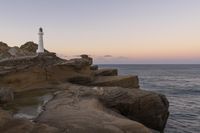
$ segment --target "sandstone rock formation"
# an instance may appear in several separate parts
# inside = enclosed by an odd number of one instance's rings
[[[2,53],[8,50],[9,48],[9,46],[5,43],[4,42],[0,42],[0,53]]]
[[[12,118],[11,114],[9,112],[5,111],[0,108],[0,130],[4,125],[4,124],[11,120]]]
[[[82,55],[78,58],[67,60],[57,57],[56,54],[47,51],[42,54],[35,54],[37,45],[32,42],[28,42],[20,47],[9,47],[4,43],[0,43],[0,88],[11,88],[11,90],[7,89],[0,90],[0,102],[5,103],[13,99],[12,91],[16,93],[22,93],[23,91],[47,89],[55,88],[58,92],[53,99],[43,106],[43,111],[34,122],[22,119],[15,119],[7,113],[0,110],[0,124],[5,125],[0,127],[0,132],[5,133],[12,133],[15,131],[22,133],[28,132],[35,133],[39,132],[43,133],[60,133],[64,132],[75,133],[91,133],[95,132],[100,133],[123,133],[127,132],[134,133],[147,133],[151,132],[148,128],[154,129],[159,131],[163,131],[169,114],[169,104],[165,96],[152,92],[146,91],[139,89],[139,81],[137,76],[118,76],[117,69],[98,69],[98,66],[93,68],[91,67],[93,62],[92,58],[87,55]]]
[[[168,101],[164,95],[158,94],[151,92],[138,89],[124,89],[117,87],[116,88],[112,87],[113,88],[103,88],[104,90],[104,94],[100,96],[100,99],[104,104],[107,108],[111,108],[121,112],[119,113],[131,119],[139,122],[145,125],[150,128],[161,131],[164,130],[165,125],[168,118],[169,113],[168,110],[169,105]]]
[[[116,69],[98,69],[100,70],[95,70],[94,73],[95,76],[117,76],[118,74],[118,70]]]
[[[137,76],[97,76],[99,77],[95,77],[93,82],[90,83],[90,85],[95,86],[117,86],[127,88],[139,88],[139,81]]]
[[[0,107],[0,133],[60,133],[62,132],[58,129],[54,127],[51,127],[45,124],[40,124],[32,122],[26,119],[17,119],[13,118],[11,113],[7,111],[3,110]]]
[[[36,55],[36,51],[38,46],[37,45],[36,43],[32,42],[28,42],[23,45],[22,45],[19,47],[15,46],[13,47],[9,47],[6,43],[0,42],[0,60],[2,59],[9,58],[7,59],[12,58],[21,57],[28,56],[32,56]],[[45,53],[49,53],[46,49],[45,52]]]
[[[3,133],[61,133],[61,131],[58,131],[60,130],[54,127],[51,127],[47,125],[43,124],[39,124],[28,121],[30,120],[22,119],[14,119],[10,121],[9,121],[3,125],[5,126],[1,128],[0,127],[0,132]]]
[[[80,86],[75,86],[71,85],[67,90],[60,93],[56,96],[54,100],[50,101],[46,106],[45,111],[37,118],[36,122],[43,123],[56,127],[60,129],[66,130],[71,133],[94,133],[92,132],[101,133],[121,133],[125,132],[136,133],[150,133],[150,130],[143,125],[135,121],[132,121],[119,114],[115,112],[114,108],[107,108],[106,104],[110,104],[111,100],[120,100],[128,95],[120,88],[110,88],[95,87],[95,88]],[[115,90],[121,94],[119,95],[114,95],[110,93],[110,89],[112,89],[114,93]],[[124,100],[124,105],[128,104]],[[111,97],[108,96],[111,95]],[[122,104],[123,106],[123,101]]]
[[[6,88],[0,88],[0,104],[3,103],[11,102],[14,98],[14,95],[12,91],[10,90],[12,89]]]
[[[10,47],[6,44],[1,42],[0,45],[0,61],[2,59],[9,58],[13,58],[23,56],[32,55],[34,54],[27,51],[25,51],[21,49],[20,48],[15,46],[16,47]]]
[[[20,49],[24,50],[22,51],[27,51],[33,54],[35,54],[38,47],[38,45],[36,43],[32,42],[26,42],[26,43],[20,46]],[[49,53],[49,51],[45,50],[45,53]]]

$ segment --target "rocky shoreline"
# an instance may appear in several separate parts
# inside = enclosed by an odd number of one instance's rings
[[[52,53],[46,50],[44,54],[34,54],[38,46],[32,42],[28,42],[19,48],[17,47],[11,48],[4,43],[0,43],[0,128],[0,133],[24,133],[28,132],[35,133],[116,133],[124,133],[128,132],[133,133],[150,133],[152,128],[153,129],[163,133],[169,114],[169,103],[165,96],[160,94],[140,89],[138,77],[133,75],[127,76],[119,76],[117,69],[98,69],[98,66],[93,65],[92,58],[86,55],[82,55],[78,58],[68,60],[57,57],[55,53]],[[53,94],[53,98],[43,104],[42,109],[38,116],[31,121],[25,118],[17,118],[13,117],[16,112],[8,108],[8,105],[13,106],[14,104],[20,106],[21,104],[17,98],[25,97],[32,91],[40,92],[44,90],[46,91],[42,95],[49,93]],[[38,105],[38,102],[29,101],[27,97],[27,104],[26,106]]]

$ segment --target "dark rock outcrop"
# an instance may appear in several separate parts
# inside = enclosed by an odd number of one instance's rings
[[[83,85],[84,83],[86,85],[92,82],[93,80],[94,79],[90,76],[86,76],[82,75],[83,76],[75,76],[68,79],[69,82],[71,83]]]
[[[92,65],[90,68],[90,70],[98,70],[98,65]]]

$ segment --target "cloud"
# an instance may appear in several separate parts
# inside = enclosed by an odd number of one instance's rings
[[[111,55],[104,55],[104,57],[109,58],[114,57]]]

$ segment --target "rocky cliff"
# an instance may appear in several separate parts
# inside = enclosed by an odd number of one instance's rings
[[[168,112],[169,104],[165,96],[154,92],[145,91],[139,88],[139,82],[138,77],[133,75],[125,76],[119,76],[116,69],[98,69],[98,66],[92,66],[92,59],[86,55],[81,55],[81,57],[69,60],[62,59],[56,56],[56,54],[47,51],[43,54],[35,54],[37,47],[36,43],[29,42],[19,47],[10,47],[4,43],[0,43],[0,88],[4,88],[0,92],[0,105],[4,110],[0,109],[0,133],[24,133],[28,132],[35,133],[40,132],[47,133],[91,133],[95,132],[100,133],[124,133],[128,132],[133,133],[150,133],[153,129],[162,132],[164,129],[168,118],[169,110]],[[13,117],[16,111],[10,110],[11,114],[7,112],[8,106],[14,106],[15,101],[19,101],[17,95],[26,94],[34,90],[35,91],[47,90],[46,92],[52,92],[52,88],[54,91],[53,96],[51,100],[47,102],[42,106],[42,110],[32,121],[22,118],[17,118]],[[4,100],[7,95],[8,100]],[[14,101],[12,92],[14,92],[14,97]]]
[[[37,45],[36,43],[32,42],[27,42],[19,47],[15,46],[13,47],[9,47],[6,43],[0,42],[0,60],[2,59],[6,59],[19,57],[30,56],[36,55]],[[45,52],[45,53],[49,53],[46,49]]]

